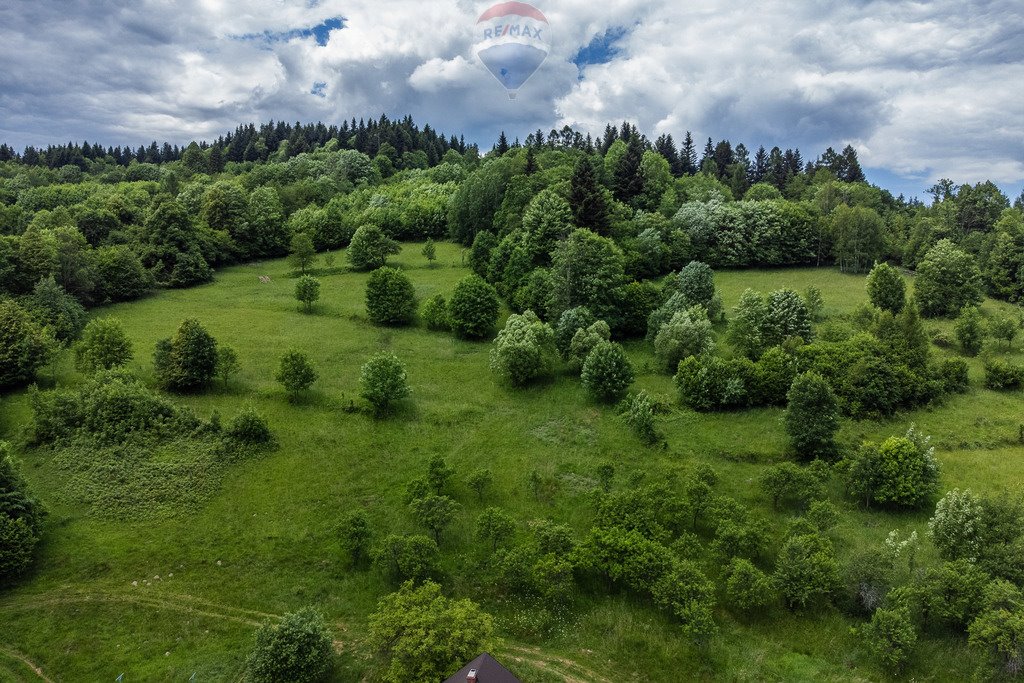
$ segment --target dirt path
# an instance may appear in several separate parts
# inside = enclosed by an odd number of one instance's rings
[[[19,652],[4,647],[0,647],[0,653],[17,661],[29,668],[38,678],[47,683],[53,683],[52,679],[49,678],[40,667]]]
[[[146,587],[123,592],[101,591],[55,591],[51,593],[0,600],[0,611],[28,611],[72,604],[103,603],[123,603],[160,610],[170,610],[201,617],[234,622],[257,628],[268,621],[280,621],[281,615],[213,602],[192,595],[164,592]],[[563,677],[566,683],[614,683],[610,679],[575,661],[546,653],[538,648],[506,643],[502,649],[514,661],[549,671]],[[25,664],[43,680],[52,683],[38,666],[15,651],[0,648],[0,652]],[[332,624],[335,635],[348,632],[346,625],[340,621]],[[335,639],[331,642],[335,651],[340,653],[349,641]]]

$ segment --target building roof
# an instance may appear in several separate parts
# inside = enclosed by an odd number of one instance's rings
[[[510,671],[503,666],[488,653],[484,652],[446,680],[445,683],[466,683],[469,672],[475,669],[477,674],[477,683],[522,683]]]

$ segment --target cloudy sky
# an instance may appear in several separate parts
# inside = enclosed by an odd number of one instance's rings
[[[18,147],[71,140],[134,145],[155,140],[179,143],[221,135],[240,123],[273,119],[336,122],[353,117],[412,114],[415,119],[489,147],[502,128],[512,137],[567,124],[597,134],[609,123],[629,119],[650,136],[671,132],[679,142],[688,129],[700,143],[708,137],[756,146],[799,146],[808,159],[830,146],[855,145],[872,182],[915,196],[941,176],[968,183],[990,178],[1016,196],[1024,181],[1024,5],[1020,0],[850,1],[767,0],[754,4],[708,0],[538,0],[533,3],[547,15],[552,54],[512,102],[474,54],[476,17],[491,4],[456,0],[132,0],[5,0],[0,8],[0,138]]]

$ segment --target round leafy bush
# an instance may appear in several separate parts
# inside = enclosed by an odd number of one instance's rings
[[[389,412],[397,402],[409,396],[410,392],[406,371],[400,360],[393,353],[379,353],[369,359],[367,363],[362,366],[360,377],[361,396],[367,400],[373,408],[375,415],[381,416]]]
[[[452,326],[447,303],[443,295],[437,294],[424,301],[422,312],[422,317],[424,322],[428,329],[438,331],[446,331],[450,330]]]
[[[0,388],[12,387],[30,382],[34,377],[37,369],[47,360],[47,344],[43,333],[24,309],[12,300],[0,300]]]
[[[132,346],[120,322],[114,318],[98,318],[89,322],[84,329],[81,340],[75,345],[75,366],[82,372],[93,372],[99,370],[107,370],[127,364],[133,357]]]
[[[322,616],[312,608],[304,608],[296,612],[285,615],[279,624],[266,624],[257,631],[255,646],[247,661],[249,679],[258,683],[277,683],[281,681],[289,681],[295,683],[313,683],[325,680],[332,667],[333,661],[332,637]]]
[[[346,253],[350,263],[355,270],[365,271],[380,268],[384,266],[389,255],[398,254],[401,246],[397,242],[386,236],[378,226],[370,224],[362,226],[355,231]]]
[[[615,402],[621,399],[634,379],[633,368],[621,345],[613,342],[604,341],[596,345],[587,357],[583,365],[581,379],[584,389],[597,400],[605,402]]]
[[[158,341],[154,357],[154,368],[158,385],[164,389],[179,392],[197,391],[204,388],[210,384],[215,376],[217,365],[217,342],[196,319],[185,319],[173,338]]]
[[[493,330],[498,318],[499,303],[497,293],[493,287],[478,276],[472,275],[463,279],[456,285],[449,303],[449,313],[454,331],[461,336],[469,338],[481,338],[486,336]]]
[[[504,328],[495,339],[490,356],[490,364],[493,371],[512,386],[521,387],[540,378],[552,375],[557,357],[553,331],[549,325],[540,321],[532,311],[527,311],[523,314],[510,316]]]
[[[225,431],[225,435],[231,442],[250,446],[269,445],[274,442],[274,438],[267,422],[254,408],[249,407],[242,410],[230,421]]]
[[[382,325],[407,325],[414,319],[417,305],[414,288],[410,279],[403,271],[393,268],[383,267],[371,272],[366,287],[366,304],[368,315],[374,323]]]

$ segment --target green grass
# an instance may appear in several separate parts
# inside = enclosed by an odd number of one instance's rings
[[[218,340],[237,348],[243,369],[228,387],[176,400],[206,417],[218,410],[226,420],[248,404],[266,415],[282,447],[270,454],[228,465],[209,501],[186,515],[115,520],[65,494],[64,472],[46,451],[22,451],[25,475],[52,512],[32,578],[0,595],[0,644],[39,666],[54,680],[160,680],[237,680],[258,622],[311,603],[324,611],[342,645],[336,680],[359,680],[373,660],[364,643],[367,616],[390,587],[375,571],[346,570],[336,538],[338,522],[352,509],[365,509],[376,534],[420,530],[402,502],[406,481],[423,473],[429,458],[441,453],[464,476],[479,466],[492,467],[496,479],[489,499],[522,520],[551,517],[585,531],[592,517],[589,494],[598,464],[614,462],[618,488],[633,476],[657,483],[707,461],[723,475],[719,489],[782,525],[787,516],[772,511],[755,486],[766,464],[783,460],[786,444],[778,408],[706,415],[678,409],[660,419],[670,445],[665,450],[643,448],[611,410],[588,402],[576,380],[565,376],[543,386],[517,391],[497,385],[488,369],[489,344],[462,341],[421,328],[381,329],[368,323],[362,301],[366,276],[339,268],[322,274],[322,299],[311,316],[300,312],[287,264],[277,261],[219,271],[217,282],[95,312],[120,318],[134,343],[133,371],[152,382],[152,348],[186,317],[197,317]],[[880,680],[881,673],[856,650],[850,621],[835,610],[796,616],[779,609],[759,619],[739,620],[720,610],[721,636],[706,648],[696,649],[651,604],[620,596],[582,598],[570,617],[537,637],[529,620],[511,606],[483,601],[498,618],[500,640],[494,650],[528,680],[590,679],[672,681],[691,679],[798,681]],[[943,467],[943,487],[968,486],[980,491],[1021,490],[1022,449],[1016,441],[1024,413],[1024,396],[978,389],[981,361],[970,361],[976,389],[945,404],[880,422],[845,423],[840,438],[848,444],[904,432],[911,421],[933,436]],[[863,278],[827,269],[719,272],[717,282],[728,310],[744,289],[821,288],[829,316],[848,315],[866,300]],[[396,417],[381,422],[343,409],[358,398],[358,368],[373,352],[392,349],[407,365],[414,397]],[[446,593],[481,599],[473,569],[488,559],[472,538],[473,522],[483,507],[460,479],[455,489],[464,509],[443,543]],[[835,492],[844,516],[835,538],[841,555],[880,542],[891,529],[925,531],[928,514],[893,515],[857,510]],[[429,268],[417,244],[406,244],[394,263],[407,269],[421,299],[450,290],[467,272],[458,247],[438,243],[438,264]],[[918,680],[964,680],[978,664],[961,641],[922,640],[912,668]],[[307,353],[321,376],[306,399],[291,404],[273,378],[280,355],[294,347]],[[657,372],[649,346],[630,342],[626,347],[639,371],[637,385],[676,405],[671,378]],[[17,441],[31,413],[24,392],[3,398],[0,436]],[[553,477],[560,485],[551,502],[536,501],[526,483],[534,468]],[[30,675],[23,662],[0,649],[0,680]],[[56,364],[55,377],[62,385],[80,382],[67,356]],[[1020,342],[1007,356],[1021,362]],[[987,301],[986,311],[1006,305]]]

